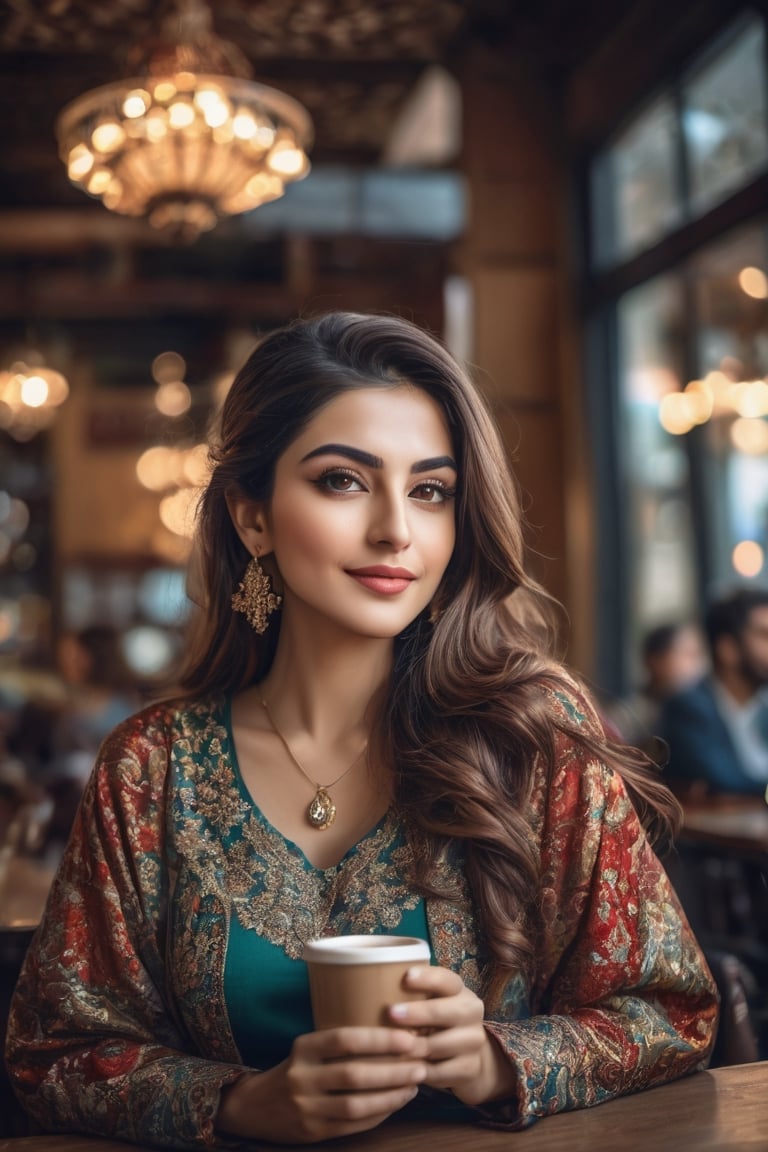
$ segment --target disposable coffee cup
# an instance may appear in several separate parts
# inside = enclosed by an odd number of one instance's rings
[[[350,935],[317,939],[305,944],[304,956],[308,969],[314,1025],[316,1030],[347,1026],[393,1026],[388,1014],[389,1007],[396,1003],[427,998],[426,994],[403,988],[403,979],[407,971],[415,965],[430,963],[430,950],[428,942],[419,938],[385,935]]]

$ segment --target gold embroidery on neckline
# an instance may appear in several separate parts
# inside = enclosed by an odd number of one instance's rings
[[[242,927],[255,931],[295,959],[301,956],[306,940],[324,934],[332,923],[335,931],[365,933],[398,927],[404,910],[414,910],[420,898],[411,889],[407,879],[414,873],[412,849],[405,843],[391,847],[398,834],[398,822],[391,812],[336,865],[326,870],[312,868],[298,848],[286,840],[242,794],[229,752],[217,736],[206,741],[204,731],[198,740],[190,740],[179,759],[182,775],[195,791],[186,804],[193,811],[178,835],[179,847],[199,874],[202,896],[214,895],[225,905],[230,903]]]

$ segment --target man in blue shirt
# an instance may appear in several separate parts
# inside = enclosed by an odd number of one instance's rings
[[[711,792],[764,794],[768,785],[768,589],[743,588],[711,604],[705,616],[704,626],[712,662],[712,672],[689,688],[671,697],[662,709],[660,729],[670,748],[668,772],[670,784],[704,782]]]

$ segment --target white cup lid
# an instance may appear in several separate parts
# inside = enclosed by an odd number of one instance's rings
[[[348,935],[337,937],[323,937],[308,942],[304,947],[303,959],[308,962],[341,965],[377,964],[394,962],[429,961],[431,956],[429,944],[426,940],[412,937],[381,935]]]

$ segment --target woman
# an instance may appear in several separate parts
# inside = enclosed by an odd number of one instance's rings
[[[607,744],[588,701],[564,670],[544,653],[536,604],[543,596],[524,572],[520,511],[497,431],[465,373],[436,341],[400,319],[333,313],[268,335],[244,365],[225,403],[199,520],[200,612],[179,699],[149,708],[117,729],[103,746],[48,908],[16,991],[7,1053],[17,1093],[43,1128],[96,1132],[175,1148],[261,1139],[305,1144],[369,1129],[413,1102],[424,1111],[520,1127],[549,1112],[589,1105],[690,1072],[706,1062],[716,1018],[716,995],[700,953],[640,824],[671,826],[675,804],[634,754]],[[406,978],[429,998],[391,1007],[391,1028],[312,1031],[302,947],[314,935],[385,931],[430,938],[435,964]]]

